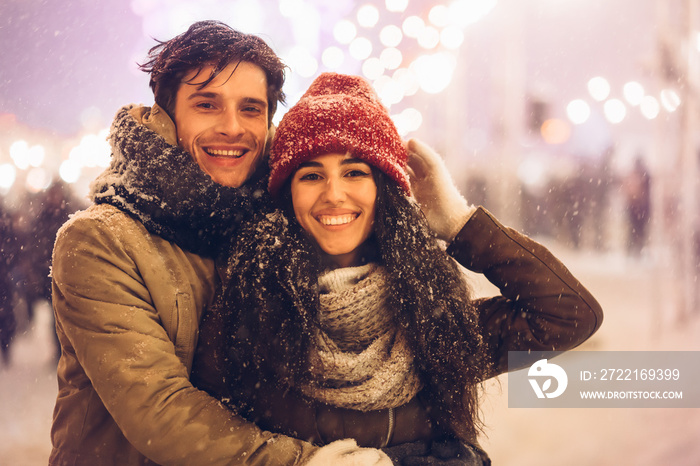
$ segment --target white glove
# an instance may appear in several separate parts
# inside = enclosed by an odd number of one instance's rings
[[[455,185],[441,157],[426,144],[416,139],[410,139],[407,144],[408,154],[407,168],[413,193],[431,228],[438,238],[449,243],[453,240],[475,210],[473,205],[468,204]]]
[[[354,439],[344,439],[335,441],[318,449],[316,453],[312,456],[306,464],[308,466],[327,466],[331,465],[338,466],[392,466],[393,464],[389,458],[382,450],[371,448],[364,448],[358,447]]]

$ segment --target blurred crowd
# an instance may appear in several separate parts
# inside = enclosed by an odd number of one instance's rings
[[[56,233],[61,226],[68,218],[70,214],[84,207],[73,195],[69,186],[61,181],[57,181],[45,190],[34,194],[28,193],[19,208],[11,209],[0,199],[0,367],[11,365],[12,341],[15,335],[26,330],[32,324],[36,307],[43,302],[51,302],[50,262]],[[58,342],[54,345],[56,362],[59,355]]]
[[[630,257],[641,257],[648,245],[650,225],[652,218],[652,175],[642,155],[637,156],[627,172],[615,172],[610,165],[612,154],[607,154],[595,163],[579,163],[574,169],[558,174],[552,174],[536,186],[525,183],[519,184],[516,202],[518,218],[511,222],[519,225],[524,232],[532,236],[551,238],[574,249],[587,249],[601,251],[623,248]],[[486,177],[471,177],[463,189],[468,199],[498,211],[498,197],[493,186]]]

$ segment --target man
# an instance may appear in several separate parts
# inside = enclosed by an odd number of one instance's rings
[[[51,434],[53,446],[50,465],[235,464],[387,464],[388,458],[377,450],[359,448],[349,439],[320,449],[305,442],[265,432],[227,410],[220,402],[190,385],[189,376],[202,312],[211,301],[219,280],[213,258],[222,239],[235,233],[237,224],[256,210],[264,200],[265,171],[260,169],[268,132],[278,101],[283,101],[284,66],[262,39],[237,32],[222,23],[207,21],[193,24],[187,32],[150,50],[150,61],[141,68],[150,73],[156,104],[151,108],[128,105],[118,112],[111,130],[112,164],[92,185],[93,205],[67,222],[58,234],[53,254],[52,289],[57,330],[62,351],[58,367],[59,388]]]

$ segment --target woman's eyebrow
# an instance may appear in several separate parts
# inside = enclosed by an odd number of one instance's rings
[[[341,161],[341,165],[357,164],[361,164],[368,165],[366,162],[358,158],[349,158]],[[299,164],[298,168],[313,167],[322,167],[322,163],[315,161],[307,161]]]
[[[313,161],[307,161],[299,164],[298,168],[313,167],[321,167],[322,165],[321,163]]]
[[[365,161],[358,158],[349,158],[341,161],[341,165],[352,164],[356,164],[358,163],[368,165]]]

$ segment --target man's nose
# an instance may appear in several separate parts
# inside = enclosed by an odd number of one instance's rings
[[[225,108],[218,117],[216,130],[221,134],[230,136],[234,136],[242,134],[244,130],[240,117],[236,109]]]

